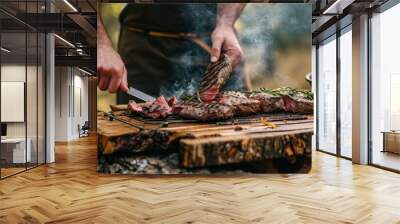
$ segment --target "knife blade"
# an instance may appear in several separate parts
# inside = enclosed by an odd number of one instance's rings
[[[154,101],[155,99],[155,97],[153,97],[139,90],[132,87],[129,87],[129,89],[127,93],[129,95],[134,97],[138,99],[146,102],[149,101]]]

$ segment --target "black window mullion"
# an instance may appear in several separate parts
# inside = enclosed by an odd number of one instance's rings
[[[368,65],[367,74],[368,95],[367,98],[368,109],[367,116],[368,122],[367,126],[368,138],[367,136],[368,144],[367,146],[368,150],[368,154],[367,156],[368,164],[373,164],[373,160],[372,129],[372,82],[371,84],[372,76],[372,62],[371,58],[372,54],[372,22],[371,24],[372,16],[372,11],[368,11],[367,30],[367,44],[368,48],[367,59],[367,67]]]
[[[36,65],[36,166],[40,165],[39,164],[39,32],[36,32],[36,58],[37,56]],[[39,13],[39,0],[37,0],[36,3],[36,12]]]
[[[24,98],[25,98],[24,103],[24,111],[25,131],[25,170],[27,170],[27,157],[28,159],[27,150],[28,146],[27,137],[27,123],[28,125],[27,116],[27,84],[28,78],[27,80],[28,66],[28,27],[26,23],[25,28],[25,79]],[[27,0],[25,2],[25,21],[27,21]]]
[[[316,45],[316,51],[315,49],[316,55],[315,59],[316,67],[315,75],[316,89],[316,97],[314,97],[314,99],[316,103],[316,108],[314,116],[316,116],[316,148],[318,151],[319,147],[319,118],[318,120],[319,114],[319,75],[319,44]],[[316,99],[318,100],[315,100]]]
[[[341,98],[341,92],[340,88],[341,80],[341,71],[340,42],[341,32],[339,28],[336,33],[336,153],[340,158],[341,154],[341,112],[340,108]]]

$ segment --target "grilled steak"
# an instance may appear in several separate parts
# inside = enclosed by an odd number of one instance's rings
[[[313,98],[311,92],[306,90],[298,90],[287,87],[270,90],[271,89],[262,89],[254,93],[250,94],[250,99],[256,99],[260,101],[261,107],[263,112],[277,112],[281,111],[295,113],[313,113]]]
[[[289,88],[281,88],[273,90],[263,89],[247,93],[230,91],[219,93],[213,101],[209,102],[201,102],[192,98],[190,99],[178,101],[175,97],[169,98],[168,103],[162,95],[154,101],[143,104],[136,104],[133,100],[128,104],[128,108],[132,113],[156,119],[165,118],[171,114],[175,114],[184,118],[193,119],[204,121],[221,120],[230,118],[234,116],[256,114],[261,112],[265,113],[278,112],[303,113],[313,113],[313,102],[311,92],[308,91],[296,90]]]
[[[285,108],[283,109],[287,112],[298,113],[312,113],[313,111],[313,101],[298,97],[284,96],[282,98],[284,102]]]
[[[143,109],[141,105],[137,104],[134,100],[130,100],[128,104],[128,111],[130,111],[132,113],[138,114],[143,112]]]
[[[313,111],[313,96],[311,92],[306,90],[300,90],[287,87],[282,87],[284,88],[279,88],[274,90],[277,94],[281,95],[284,102],[284,111],[294,113],[312,113]]]
[[[184,118],[194,119],[202,121],[220,120],[230,118],[234,116],[234,112],[233,107],[227,105],[216,103],[207,103],[195,101],[181,101],[176,104],[173,109],[173,113],[178,115]]]
[[[208,65],[206,70],[204,74],[199,88],[199,92],[201,100],[205,102],[210,102],[216,98],[220,90],[223,85],[228,79],[232,70],[231,62],[229,58],[226,54],[222,54],[220,58],[217,62],[211,63]]]
[[[281,96],[274,95],[270,93],[265,93],[261,92],[259,93],[250,94],[249,98],[253,100],[255,100],[259,101],[260,111],[266,113],[283,111],[284,106],[284,102]]]
[[[218,97],[218,103],[223,104],[229,106],[231,106],[233,110],[235,115],[245,115],[256,114],[260,112],[261,112],[261,105],[260,101],[256,99],[252,99],[246,96],[244,93],[231,91],[226,91],[228,92],[222,92]]]
[[[151,102],[146,102],[145,104],[141,105],[138,104],[133,101],[130,101],[128,105],[128,109],[133,113],[135,114],[139,114],[146,117],[155,118],[153,119],[165,118],[169,115],[172,114],[172,108],[168,103],[162,95],[155,100]],[[169,100],[171,101],[171,105],[177,101],[173,98]]]
[[[168,105],[171,107],[173,107],[177,102],[177,98],[174,96],[172,96],[168,101]]]

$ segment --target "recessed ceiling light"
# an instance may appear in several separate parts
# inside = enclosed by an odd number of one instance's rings
[[[56,34],[53,35],[63,42],[69,46],[73,48],[75,48],[75,45],[68,41],[62,37]]]
[[[78,10],[67,0],[63,0],[65,4],[67,4],[74,12],[78,12]]]
[[[327,8],[322,14],[326,15],[327,14],[342,14],[344,9],[346,8],[354,2],[356,0],[337,0]]]
[[[3,51],[7,53],[10,53],[12,51],[4,47],[1,47],[1,49],[0,47],[1,51]]]
[[[85,74],[89,75],[89,76],[93,75],[93,74],[79,67],[78,66],[78,70],[79,70]]]

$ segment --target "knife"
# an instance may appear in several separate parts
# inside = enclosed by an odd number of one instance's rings
[[[155,98],[143,92],[132,87],[129,87],[129,89],[127,93],[127,94],[136,98],[145,102],[150,101],[154,101],[155,99]]]

